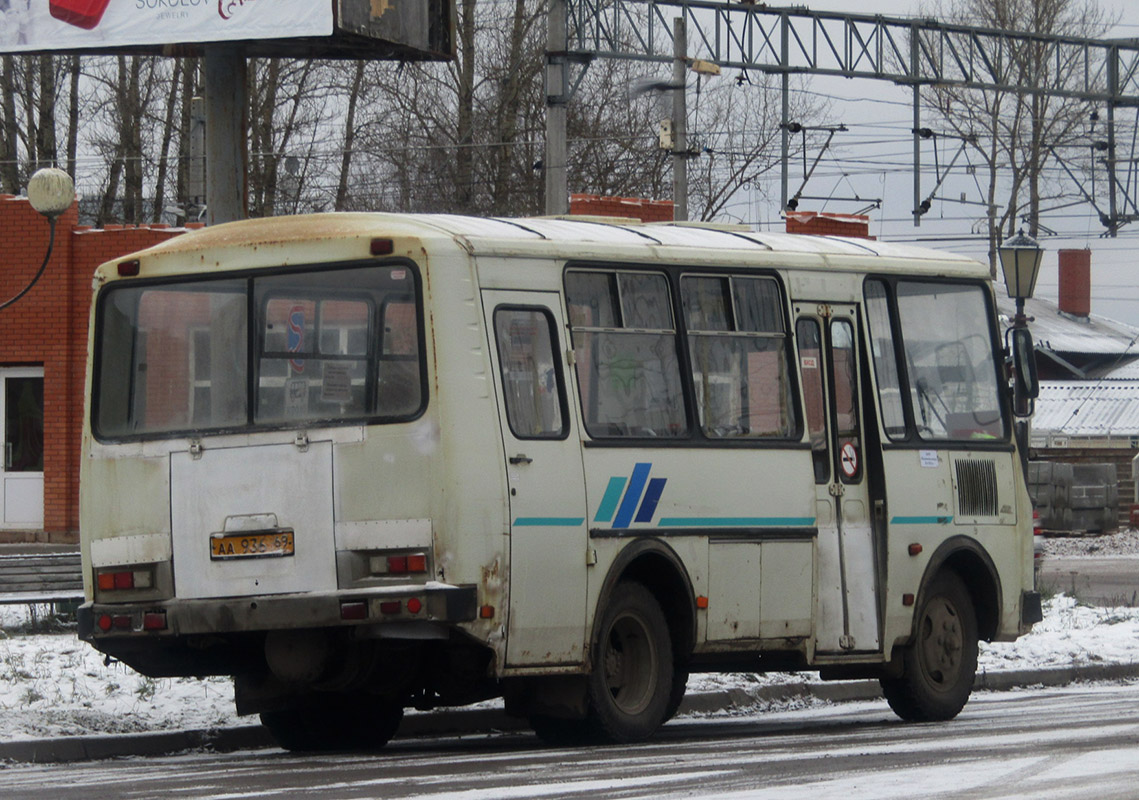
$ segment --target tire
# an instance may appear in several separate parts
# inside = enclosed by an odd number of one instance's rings
[[[676,714],[685,696],[689,673],[688,669],[682,665],[674,664],[672,685],[666,714],[665,721],[672,719]]]
[[[401,706],[348,696],[338,696],[333,699],[321,697],[318,704],[291,709],[261,713],[260,720],[280,746],[286,750],[321,752],[344,750],[369,750],[381,748],[394,736],[402,719],[403,710]]]
[[[586,720],[594,741],[609,743],[626,743],[644,740],[653,734],[669,717],[676,694],[671,636],[661,607],[646,587],[637,582],[624,582],[616,585],[599,627],[599,636],[592,650],[592,669],[587,681],[587,698],[589,709]]]
[[[892,710],[903,720],[917,722],[950,720],[959,713],[969,699],[976,672],[978,647],[977,624],[972,601],[961,579],[953,572],[941,571],[931,582],[924,593],[916,618],[914,639],[903,651],[903,675],[899,678],[881,678],[883,692]]]

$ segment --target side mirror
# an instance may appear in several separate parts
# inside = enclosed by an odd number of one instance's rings
[[[1012,340],[1012,355],[1014,371],[1014,410],[1018,416],[1029,416],[1032,411],[1032,402],[1039,396],[1039,386],[1033,338],[1029,328],[1015,328],[1011,330]]]

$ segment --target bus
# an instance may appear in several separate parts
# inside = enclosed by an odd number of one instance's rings
[[[404,712],[497,699],[548,742],[631,742],[648,738],[678,711],[692,673],[811,670],[826,679],[877,678],[892,709],[904,720],[947,720],[962,710],[974,681],[979,641],[1012,641],[1042,617],[1033,577],[1032,511],[1018,443],[1013,351],[1002,339],[988,269],[974,260],[920,248],[867,240],[751,232],[741,227],[584,218],[484,219],[458,216],[346,213],[249,220],[202,229],[100,266],[94,278],[81,475],[81,543],[86,589],[79,636],[148,677],[233,675],[238,714],[257,714],[281,746],[297,750],[382,746],[396,732]]]

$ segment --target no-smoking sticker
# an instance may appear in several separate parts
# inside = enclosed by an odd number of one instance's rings
[[[847,478],[854,478],[858,471],[859,466],[858,453],[853,444],[848,442],[842,446],[840,453],[840,460],[842,471]]]

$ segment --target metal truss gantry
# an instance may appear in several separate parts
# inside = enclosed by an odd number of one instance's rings
[[[1103,105],[1107,108],[1105,162],[1110,184],[1109,210],[1099,212],[1110,236],[1128,222],[1139,220],[1139,208],[1131,188],[1134,159],[1117,158],[1115,109],[1139,107],[1139,40],[1100,40],[1013,32],[943,23],[937,20],[811,11],[801,6],[776,8],[761,2],[724,2],[720,0],[551,0],[547,62],[548,125],[547,134],[547,213],[564,213],[566,204],[565,107],[595,57],[674,63],[676,27],[687,30],[687,58],[712,62],[722,67],[780,75],[782,82],[782,207],[788,203],[789,119],[790,78],[794,75],[817,75],[882,80],[913,89],[914,220],[920,224],[921,190],[921,129],[920,94],[923,87],[942,86],[1074,98]],[[1120,182],[1118,172],[1122,165],[1130,175]]]

